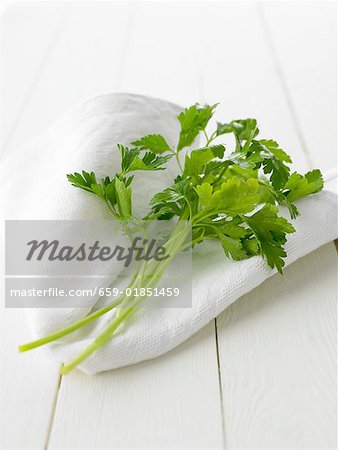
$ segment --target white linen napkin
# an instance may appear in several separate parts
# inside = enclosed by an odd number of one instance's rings
[[[117,171],[119,162],[115,143],[128,144],[137,138],[150,133],[162,133],[171,145],[175,145],[179,130],[177,115],[182,108],[164,101],[142,96],[126,94],[109,94],[85,102],[70,111],[45,133],[22,150],[8,156],[5,162],[5,170],[18,175],[9,181],[2,181],[6,202],[5,217],[12,219],[63,219],[110,218],[109,213],[97,198],[70,186],[64,174],[83,170],[94,170],[100,177]],[[135,363],[161,355],[178,345],[200,329],[242,295],[248,292],[275,273],[260,256],[236,262],[226,259],[218,243],[207,242],[195,248],[193,258],[193,304],[191,308],[157,308],[141,310],[105,345],[78,367],[86,373],[95,373]],[[302,215],[293,222],[297,232],[289,237],[286,247],[287,265],[337,237],[337,196],[330,192],[323,192],[296,203]],[[85,314],[99,299],[93,298],[82,309],[27,309],[28,315],[35,338],[65,326]],[[48,347],[48,354],[62,363],[69,361],[88,345],[108,324],[112,313],[108,313],[87,327]],[[134,202],[138,213],[145,213],[151,195],[167,185],[177,173],[175,163],[171,162],[167,170],[160,174],[147,172],[138,174],[134,187]],[[287,217],[287,212],[282,208],[281,213]]]

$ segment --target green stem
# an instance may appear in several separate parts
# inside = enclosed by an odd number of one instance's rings
[[[206,139],[206,143],[205,145],[207,148],[210,144],[215,138],[216,137],[216,133],[215,132],[211,134],[210,138],[209,138],[205,130],[203,130],[204,135]]]
[[[121,297],[106,307],[102,308],[91,314],[75,322],[70,326],[50,334],[44,337],[26,344],[21,345],[18,347],[20,352],[24,352],[41,346],[56,340],[65,336],[75,331],[85,325],[95,320],[110,311],[117,306],[122,302],[122,295]]]
[[[121,220],[121,218],[112,207],[107,199],[106,201],[105,199],[105,202],[111,212],[116,219]]]
[[[49,343],[65,336],[77,330],[83,326],[93,321],[120,305],[120,307],[113,321],[101,335],[100,335],[82,352],[72,361],[62,367],[61,373],[66,374],[86,359],[110,338],[125,319],[135,311],[137,307],[147,296],[142,297],[138,296],[129,297],[123,294],[119,298],[109,305],[77,321],[68,327],[32,342],[20,346],[19,349],[22,352],[30,350]],[[128,288],[141,287],[155,287],[158,283],[171,261],[181,250],[187,236],[188,228],[185,222],[180,221],[174,229],[171,237],[165,245],[170,258],[163,261],[155,261],[151,264],[145,261],[142,268],[141,277],[138,276],[140,268],[139,263],[132,279],[128,285]],[[185,220],[188,216],[188,211],[184,216]]]
[[[65,336],[75,331],[85,325],[93,321],[112,310],[117,306],[122,305],[126,298],[126,294],[122,294],[120,297],[106,307],[102,308],[91,314],[75,322],[70,326],[57,331],[32,342],[19,346],[18,348],[20,352],[24,352],[41,346],[47,344]],[[139,270],[139,266],[138,264],[136,271],[127,287],[132,287],[137,279]]]
[[[176,159],[179,167],[182,173],[183,173],[183,168],[180,161],[179,156],[178,150],[177,152],[176,150],[175,155]]]
[[[135,301],[125,309],[121,306],[114,320],[106,329],[103,333],[99,336],[73,360],[61,368],[61,373],[66,374],[78,366],[77,365],[84,361],[110,338],[125,319],[135,311],[137,307],[147,296],[134,296],[128,299],[130,304],[133,300]],[[176,239],[171,240],[171,245],[168,246],[170,251],[170,258],[163,261],[156,261],[156,265],[150,266],[151,272],[151,276],[147,275],[146,281],[143,287],[147,288],[156,286],[170,263],[177,253],[179,253],[186,238],[187,229],[187,225],[183,223],[183,231],[181,228],[182,224],[178,223],[181,225],[174,230],[174,236]],[[142,276],[145,276],[147,265],[146,263],[142,271]],[[140,283],[136,280],[137,287],[140,287]],[[125,300],[121,303],[124,304]]]
[[[104,332],[100,335],[74,359],[69,363],[62,366],[60,370],[60,374],[66,374],[75,368],[82,362],[87,359],[87,358],[107,341],[117,329],[124,319],[134,311],[135,307],[131,307],[127,309],[108,326]]]

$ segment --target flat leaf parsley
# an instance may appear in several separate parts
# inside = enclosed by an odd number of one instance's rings
[[[187,247],[193,247],[207,240],[216,240],[223,250],[225,256],[234,260],[240,260],[260,254],[270,267],[281,273],[285,264],[287,235],[295,232],[293,225],[279,214],[278,204],[286,206],[293,220],[299,213],[294,202],[303,197],[319,192],[324,187],[320,170],[313,170],[303,175],[290,170],[291,158],[274,139],[258,139],[259,131],[256,120],[251,118],[235,120],[227,123],[217,122],[212,132],[206,132],[217,105],[203,105],[195,104],[178,114],[180,129],[176,147],[171,147],[163,136],[156,134],[147,135],[132,142],[131,148],[118,143],[121,161],[121,171],[99,180],[95,173],[85,171],[67,175],[68,181],[75,187],[81,189],[105,202],[114,217],[122,221],[126,221],[180,219],[165,245],[172,258]],[[22,352],[57,340],[116,308],[116,314],[107,328],[84,350],[72,361],[63,366],[62,372],[67,373],[87,358],[114,335],[119,326],[137,309],[144,298],[122,295],[109,305],[94,312],[64,329],[20,347]],[[132,197],[133,173],[137,171],[162,171],[171,157],[176,157],[179,172],[170,185],[149,199],[150,211],[145,217],[134,217]],[[130,287],[154,287],[166,270],[170,261],[154,263],[144,262],[131,280]],[[205,139],[205,145],[188,152],[187,148],[192,146],[201,133]],[[232,150],[220,141],[225,134],[234,136],[234,144]],[[192,232],[188,242],[184,226],[185,222],[190,224]]]

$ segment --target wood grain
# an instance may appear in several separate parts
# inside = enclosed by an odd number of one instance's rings
[[[337,108],[336,104],[337,92],[337,72],[336,68],[337,50],[336,44],[337,24],[337,2],[287,2],[264,2],[260,3],[263,18],[270,36],[269,43],[275,58],[278,62],[278,67],[288,100],[293,111],[293,117],[313,166],[326,170],[337,166]]]
[[[231,306],[218,318],[218,335],[223,392],[224,418],[226,426],[226,448],[295,449],[326,448],[335,450],[337,433],[336,410],[336,393],[337,316],[336,303],[337,257],[333,244],[328,244],[287,268],[283,277],[276,275]]]
[[[214,326],[206,328],[199,338],[180,350],[177,355],[174,353],[157,363],[151,363],[121,371],[116,385],[114,381],[118,374],[113,373],[95,377],[87,377],[81,374],[74,374],[63,379],[54,404],[50,405],[52,420],[50,428],[51,433],[44,439],[48,448],[60,447],[87,446],[94,448],[109,446],[116,449],[127,443],[136,448],[152,445],[156,448],[167,445],[172,448],[206,446],[213,448],[222,448],[222,425]],[[134,8],[135,4],[114,2],[107,4],[73,4],[51,58],[46,64],[32,101],[28,103],[13,140],[16,144],[29,138],[44,128],[61,112],[72,104],[86,97],[118,89],[156,94],[165,89],[173,73],[165,73],[165,57],[158,61],[159,68],[163,65],[163,84],[157,93],[154,86],[160,86],[151,66],[146,66],[146,71],[135,77],[135,66],[141,73],[147,54],[141,54],[142,49],[160,58],[162,50],[151,34],[144,31],[148,15],[147,3]],[[198,81],[191,65],[181,70],[187,84],[179,89],[181,100],[196,102]],[[178,51],[176,61],[173,52],[172,68],[180,66],[186,57]],[[156,8],[155,15],[159,24],[163,13],[161,8]],[[135,423],[134,432],[128,437],[130,422]],[[177,38],[176,47],[184,37],[184,28]],[[143,80],[143,86],[132,85],[133,80]],[[167,97],[173,100],[174,84]],[[188,6],[184,8],[186,17],[189,10]],[[138,404],[134,405],[133,400],[138,397]],[[86,400],[85,392],[92,395]],[[117,424],[112,428],[111,420]],[[134,51],[128,51],[131,44]],[[191,94],[187,98],[188,87]],[[55,81],[59,86],[55,90]],[[120,398],[115,389],[120,391]],[[190,47],[195,43],[191,40]],[[56,405],[55,416],[53,410]]]
[[[222,449],[222,424],[214,332],[214,324],[212,323],[178,348],[155,360],[93,376],[86,376],[77,372],[63,377],[49,449],[78,448],[87,448],[92,449],[103,448],[118,449],[122,448],[149,449]]]
[[[201,77],[203,84],[203,100],[209,102],[220,102],[216,115],[217,120],[225,122],[238,118],[254,117],[258,120],[261,138],[275,138],[292,157],[295,170],[303,171],[308,170],[310,166],[299,140],[296,126],[290,113],[289,107],[276,69],[255,3],[239,2],[237,4],[220,2],[200,2],[199,7],[205,30],[209,30],[207,39],[201,41],[201,61],[206,61],[201,67]],[[229,139],[229,151],[233,142]]]
[[[336,414],[336,259],[334,245],[330,244],[292,265],[283,277],[274,277],[235,304],[217,319],[219,359],[218,367],[214,327],[212,323],[181,347],[157,360],[93,377],[75,373],[63,378],[60,388],[56,365],[38,352],[22,355],[16,354],[16,344],[28,340],[29,332],[22,311],[1,310],[2,328],[1,360],[5,362],[1,375],[1,403],[6,406],[2,415],[0,446],[7,448],[172,448],[283,449],[336,448]],[[149,94],[187,105],[196,101],[221,101],[216,119],[225,121],[237,117],[257,117],[264,137],[275,137],[293,157],[296,169],[304,171],[315,165],[325,169],[335,164],[335,101],[333,81],[335,76],[334,7],[326,2],[298,2],[296,6],[283,2],[250,3],[243,2],[72,2],[64,9],[53,4],[40,9],[19,3],[1,19],[5,29],[6,91],[3,102],[7,112],[5,132],[8,139],[6,148],[12,151],[42,131],[64,110],[87,97],[117,90]],[[219,375],[222,381],[219,393]]]
[[[17,349],[18,345],[31,339],[31,335],[28,328],[27,319],[23,310],[13,309],[6,309],[2,307],[0,313],[0,335],[1,339],[0,350],[1,365],[0,378],[1,409],[0,416],[0,449],[24,449],[29,448],[39,450],[43,450],[48,430],[51,413],[58,382],[58,364],[54,361],[49,360],[41,351],[24,354],[19,354]],[[4,290],[3,282],[1,283],[2,293]]]
[[[11,137],[9,152],[32,139],[47,128],[66,110],[85,99],[108,92],[117,91],[116,81],[121,69],[120,63],[124,56],[124,49],[126,41],[126,36],[129,32],[128,22],[133,10],[131,2],[69,2],[67,9],[67,14],[63,16],[62,30],[53,46],[53,54],[44,59],[43,67],[39,68],[40,73],[38,81],[34,87],[34,92],[26,99],[24,111],[20,114],[20,123],[16,124],[15,132]],[[24,47],[17,50],[18,59],[23,57]],[[33,47],[41,52],[41,47],[36,42]],[[29,22],[30,27],[35,25]]]
[[[45,4],[41,2],[29,2],[28,4],[20,3],[13,4],[7,8],[1,17],[1,60],[2,64],[1,77],[2,114],[1,139],[3,152],[14,151],[17,137],[17,129],[27,106],[32,100],[34,92],[40,81],[46,63],[51,58],[56,44],[60,35],[68,8],[66,3],[61,4],[53,3]]]
[[[1,406],[0,419],[0,447],[4,449],[24,449],[28,448],[40,450],[44,448],[59,379],[57,363],[46,358],[40,351],[29,354],[19,354],[16,346],[32,338],[24,311],[16,309],[6,309],[2,303],[0,310],[0,358],[1,362],[0,383]],[[65,5],[34,3],[27,4],[18,3],[7,8],[1,19],[1,55],[3,64],[1,72],[2,94],[1,139],[3,152],[15,150],[11,146],[17,131],[25,120],[26,107],[34,97],[34,90],[38,86],[44,65],[52,54],[55,42],[61,30],[61,26],[66,8]],[[2,260],[1,265],[1,292],[4,292],[4,269]],[[1,227],[1,236],[5,235],[3,227]],[[1,237],[1,247],[4,248],[4,241]]]
[[[161,97],[185,106],[201,101],[201,83],[200,76],[203,63],[201,56],[200,39],[197,35],[197,30],[202,28],[202,9],[199,3],[163,1],[164,2],[139,2],[134,12],[133,25],[131,29],[125,59],[123,76],[119,78],[119,90]]]

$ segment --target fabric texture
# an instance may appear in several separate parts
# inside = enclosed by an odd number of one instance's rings
[[[6,202],[4,214],[7,219],[107,219],[111,216],[103,203],[90,194],[72,187],[65,178],[65,174],[83,170],[93,170],[101,177],[117,172],[119,164],[116,143],[129,144],[137,138],[152,133],[161,133],[171,146],[176,144],[179,131],[179,124],[176,117],[182,108],[165,101],[143,96],[127,94],[108,94],[87,101],[73,108],[42,135],[22,149],[9,155],[5,162],[5,173],[19,174],[8,181],[1,181]],[[242,295],[248,292],[275,273],[260,256],[236,262],[226,259],[218,243],[205,242],[193,250],[193,303],[191,308],[155,308],[138,311],[117,333],[110,341],[78,367],[86,373],[96,373],[154,358],[172,349],[195,333]],[[337,195],[326,191],[297,202],[301,215],[293,223],[297,232],[290,236],[286,245],[287,257],[286,264],[291,263],[337,237]],[[86,298],[81,309],[27,309],[34,339],[56,330],[87,314],[99,298]],[[61,362],[66,362],[73,358],[91,342],[108,325],[113,311],[86,327],[45,349],[50,356]],[[153,194],[168,185],[177,172],[175,161],[170,161],[167,170],[160,173],[141,172],[137,174],[133,190],[133,200],[136,214],[142,215],[147,212],[149,200]],[[288,218],[288,212],[281,208],[281,214]],[[112,273],[111,283],[117,274]]]

